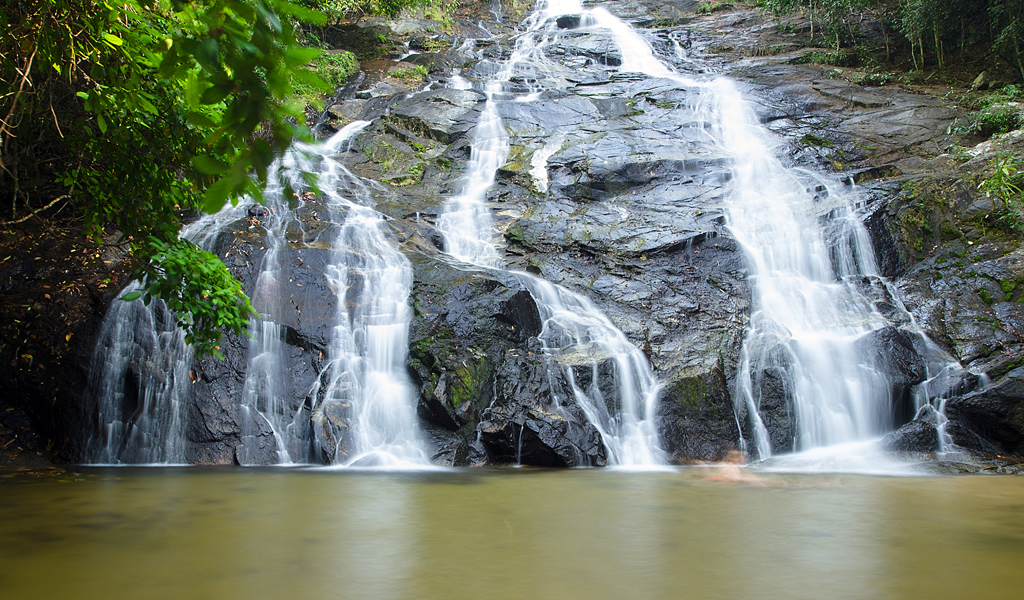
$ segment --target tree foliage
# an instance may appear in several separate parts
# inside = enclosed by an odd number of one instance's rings
[[[338,23],[354,17],[359,18],[365,15],[382,15],[390,17],[397,17],[402,10],[437,5],[453,4],[444,0],[300,0],[303,5],[322,13],[330,23]],[[448,6],[449,11],[452,6]]]
[[[823,37],[838,50],[840,46],[851,41],[856,33],[855,19],[866,12],[874,13],[886,27],[900,34],[910,47],[910,55],[916,68],[924,68],[927,53],[938,67],[944,68],[949,57],[955,52],[962,54],[979,48],[988,49],[1015,66],[1024,78],[1024,0],[758,0],[759,5],[778,15],[799,11],[806,13]]]
[[[304,132],[302,106],[289,101],[296,84],[323,87],[323,81],[312,71],[301,68],[320,53],[297,42],[297,21],[323,22],[322,15],[286,0],[119,0],[116,4],[95,0],[7,0],[0,15],[0,142],[0,186],[12,219],[65,197],[84,215],[86,232],[98,239],[111,226],[122,233],[122,242],[130,245],[148,294],[166,299],[200,352],[213,352],[221,327],[243,332],[253,309],[218,258],[178,238],[180,212],[198,209],[215,211],[244,193],[257,198],[275,157]]]

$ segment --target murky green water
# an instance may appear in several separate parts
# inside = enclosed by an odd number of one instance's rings
[[[183,599],[284,598],[489,598],[715,598],[758,599],[1012,598],[1024,594],[1024,478],[981,476],[898,478],[854,476],[786,476],[763,488],[706,480],[707,469],[659,473],[588,471],[471,470],[412,474],[276,469],[151,468],[147,469],[85,469],[76,477],[0,476],[0,598],[179,598]]]

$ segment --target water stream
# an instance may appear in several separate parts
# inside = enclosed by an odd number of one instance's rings
[[[655,424],[656,401],[660,386],[645,356],[591,301],[581,295],[528,273],[515,272],[534,298],[543,323],[539,337],[552,368],[559,370],[574,392],[574,400],[598,431],[605,446],[609,466],[650,467],[665,463]],[[548,4],[543,3],[525,20],[526,30],[517,37],[510,57],[497,67],[494,77],[482,85],[488,98],[473,133],[471,155],[462,193],[446,202],[436,224],[444,237],[446,251],[456,258],[474,265],[501,268],[501,261],[492,239],[495,232],[485,194],[493,184],[496,172],[508,157],[509,143],[499,113],[496,97],[513,77],[527,84],[526,93],[511,101],[532,101],[543,88],[543,74],[557,68],[545,55],[545,48],[558,37],[557,16],[579,9],[579,3]],[[592,370],[591,385],[585,389],[577,384],[573,367],[588,367]],[[617,397],[605,398],[601,391],[603,378],[611,378]],[[600,368],[605,362],[613,365],[609,373]]]
[[[373,209],[373,201],[366,183],[339,163],[327,157],[334,149],[329,140],[325,145],[325,157],[319,176],[319,186],[331,211],[331,220],[341,225],[333,244],[332,260],[327,269],[327,280],[337,297],[338,321],[332,332],[326,370],[328,383],[322,399],[314,409],[315,419],[334,441],[336,450],[331,462],[345,466],[407,468],[428,467],[431,461],[420,433],[415,409],[417,396],[407,372],[409,326],[412,315],[409,300],[413,277],[410,263],[384,234],[383,216]],[[370,123],[356,122],[346,128],[362,128]],[[333,414],[346,415],[336,420],[329,418]]]
[[[887,378],[865,357],[859,343],[866,334],[889,324],[855,282],[865,276],[880,280],[869,236],[853,209],[863,199],[855,188],[785,165],[777,158],[773,141],[731,79],[721,77],[702,82],[679,74],[655,55],[649,44],[630,26],[600,7],[586,12],[583,24],[610,30],[622,54],[621,70],[669,80],[700,93],[694,110],[708,144],[731,162],[727,204],[728,228],[746,251],[754,297],[750,325],[743,346],[734,398],[737,414],[747,413],[757,458],[767,458],[777,453],[848,444],[875,438],[893,429],[894,400]],[[761,414],[764,373],[770,370],[781,379],[794,420],[793,433],[785,446],[773,448]],[[951,361],[932,346],[932,361],[941,369]]]

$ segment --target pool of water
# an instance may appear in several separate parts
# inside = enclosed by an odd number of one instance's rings
[[[763,486],[709,480],[710,469],[692,468],[643,473],[602,470],[448,470],[408,473],[279,468],[83,468],[70,472],[0,474],[0,598],[352,599],[473,598],[713,598],[760,599],[1011,598],[1024,588],[1024,478],[992,476],[898,477],[760,474]]]

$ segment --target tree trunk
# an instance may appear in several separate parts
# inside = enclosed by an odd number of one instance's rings
[[[1024,80],[1024,62],[1022,62],[1022,54],[1020,44],[1019,35],[1013,35],[1014,45],[1017,63],[1022,76],[1022,80]],[[1014,29],[1018,29],[1016,28],[1017,23],[1015,20],[1014,25]]]
[[[879,17],[879,21],[880,27],[882,32],[885,45],[886,55],[886,64],[889,64],[891,61],[891,55],[889,38],[884,24],[884,18]]]

